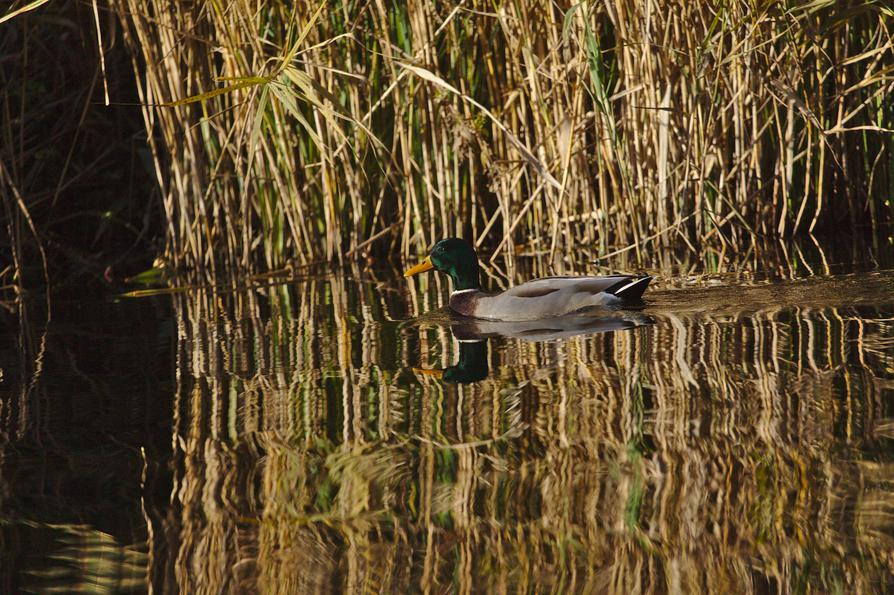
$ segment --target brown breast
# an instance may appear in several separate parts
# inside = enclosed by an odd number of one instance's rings
[[[459,314],[466,316],[475,316],[475,310],[479,299],[482,294],[480,291],[466,291],[462,292],[455,292],[451,294],[448,302],[450,309]]]

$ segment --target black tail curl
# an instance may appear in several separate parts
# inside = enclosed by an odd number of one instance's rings
[[[607,290],[607,292],[625,300],[639,300],[653,278],[649,275],[630,279],[626,279],[616,284]]]

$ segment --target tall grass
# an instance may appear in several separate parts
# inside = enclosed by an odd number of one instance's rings
[[[544,253],[554,269],[565,269],[570,249],[581,244],[607,251],[630,246],[637,252],[668,244],[745,250],[760,236],[884,226],[891,222],[894,181],[892,78],[894,12],[885,2],[599,2],[561,3],[423,2],[258,3],[249,1],[195,3],[113,0],[134,57],[157,174],[164,196],[170,252],[176,262],[209,269],[220,264],[269,267],[363,254],[417,253],[447,234],[469,237],[492,254]]]

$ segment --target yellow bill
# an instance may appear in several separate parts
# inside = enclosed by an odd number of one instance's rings
[[[408,277],[416,275],[430,270],[434,268],[433,264],[431,262],[430,257],[426,257],[423,261],[407,270],[404,274],[404,277]]]

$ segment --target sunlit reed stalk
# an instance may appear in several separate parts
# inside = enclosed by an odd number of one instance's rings
[[[884,2],[708,3],[583,2],[574,4],[490,3],[335,3],[257,4],[244,0],[223,4],[113,0],[135,60],[157,174],[165,196],[170,252],[178,262],[208,270],[216,265],[276,267],[287,261],[340,260],[345,253],[417,254],[445,235],[463,235],[483,246],[486,255],[547,254],[551,270],[572,266],[564,257],[581,244],[604,252],[629,246],[636,255],[659,244],[746,251],[758,237],[867,225],[875,229],[891,221],[893,107],[891,103],[892,11]]]

